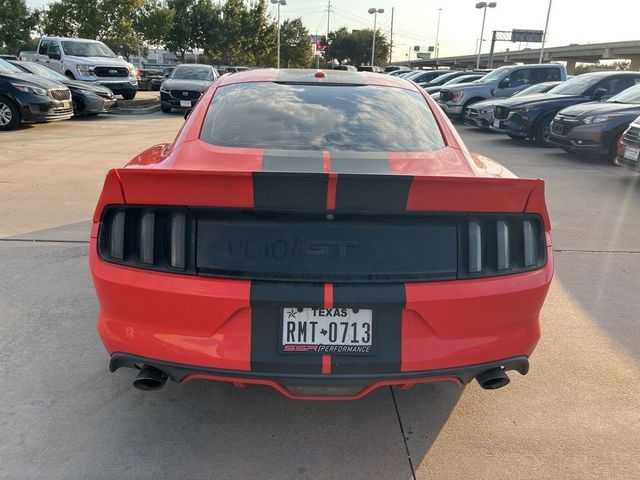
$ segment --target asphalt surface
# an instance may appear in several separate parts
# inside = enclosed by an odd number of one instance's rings
[[[120,166],[146,146],[171,141],[182,123],[181,115],[154,114],[142,117],[108,117],[28,127],[0,135],[0,479],[188,478],[256,479],[464,479],[640,479],[640,325],[638,321],[640,272],[640,177],[620,168],[460,126],[460,132],[471,149],[500,161],[521,177],[544,177],[553,225],[556,275],[542,314],[543,336],[526,377],[514,374],[508,388],[484,392],[475,382],[463,388],[447,384],[420,385],[408,390],[384,388],[357,402],[295,402],[261,386],[238,389],[224,384],[196,382],[184,385],[168,384],[162,392],[146,393],[132,389],[133,372],[124,369],[110,375],[105,353],[95,331],[96,300],[88,272],[86,243],[90,218],[107,168]]]

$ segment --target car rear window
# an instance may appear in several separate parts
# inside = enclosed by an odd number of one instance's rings
[[[221,146],[290,149],[370,151],[433,151],[444,147],[444,142],[438,126],[430,109],[425,100],[419,93],[398,88],[358,85],[317,85],[258,82],[235,84],[221,87],[216,91],[203,125],[201,139],[208,143]]]

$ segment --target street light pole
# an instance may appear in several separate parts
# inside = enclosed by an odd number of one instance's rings
[[[368,11],[369,14],[373,14],[374,16],[373,38],[372,42],[371,65],[372,66],[374,65],[375,49],[376,34],[376,30],[377,14],[380,13],[380,14],[384,13],[384,9],[380,8],[376,9],[377,8],[370,8]]]
[[[552,4],[552,0],[549,0],[548,9],[546,20],[545,27],[542,40],[542,44],[540,52],[539,61],[540,64],[543,63],[543,58],[545,43],[546,41],[547,31],[549,20]]]
[[[487,8],[495,8],[498,4],[495,2],[479,2],[474,6],[478,9],[483,9],[483,16],[480,39],[477,52],[477,56],[476,69],[480,69],[480,60],[482,44],[486,15]]]
[[[284,6],[287,4],[287,0],[271,0],[271,4],[277,4],[277,68],[280,68],[281,59],[280,48],[281,44],[280,31],[281,28],[280,23],[280,5]]]
[[[435,63],[436,67],[438,66],[439,50],[439,33],[440,23],[442,8],[438,8],[438,15],[437,30],[436,34],[435,55]]]

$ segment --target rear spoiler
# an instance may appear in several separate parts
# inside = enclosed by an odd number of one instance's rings
[[[537,179],[384,175],[211,171],[127,168],[111,170],[107,175],[102,193],[94,215],[94,223],[99,221],[104,207],[110,204],[175,205],[206,207],[310,210],[308,196],[322,190],[326,196],[334,195],[334,203],[327,203],[332,211],[334,204],[337,211],[400,212],[420,212],[533,213],[541,215],[547,232],[551,230],[544,194],[544,181]],[[266,180],[272,191],[273,204],[269,203],[269,196],[262,195]],[[258,185],[261,190],[261,202],[256,202]],[[288,192],[292,192],[284,205],[281,200]],[[321,188],[305,188],[312,183]],[[339,202],[335,203],[336,189]],[[392,206],[402,205],[401,209]]]

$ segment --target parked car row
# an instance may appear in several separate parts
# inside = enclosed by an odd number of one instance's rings
[[[540,64],[501,67],[473,82],[454,83],[456,79],[442,85],[437,100],[441,108],[451,117],[486,130],[502,133],[515,140],[531,140],[540,146],[560,148],[569,153],[581,153],[603,157],[639,171],[638,160],[640,153],[640,121],[636,120],[640,115],[640,72],[622,71],[605,71],[586,73],[566,80],[566,72],[562,65]],[[438,89],[425,87],[433,95]]]
[[[0,59],[0,131],[14,129],[25,123],[34,123],[66,120],[74,116],[93,115],[108,111],[116,105],[114,93],[107,88],[96,84],[71,79],[37,63],[12,60],[8,61]]]

